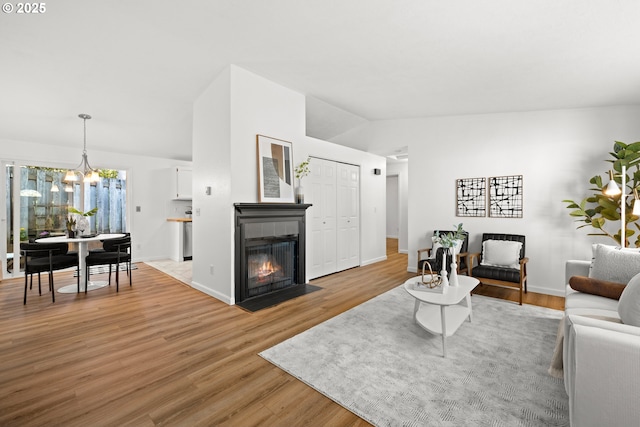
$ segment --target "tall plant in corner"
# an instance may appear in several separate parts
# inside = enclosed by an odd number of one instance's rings
[[[576,222],[583,222],[576,228],[591,227],[598,231],[588,234],[598,236],[606,236],[621,244],[622,229],[618,228],[621,217],[621,195],[610,196],[604,193],[605,183],[599,174],[591,178],[589,182],[594,186],[588,189],[595,193],[585,198],[580,203],[569,199],[563,200],[571,210],[570,215],[577,218]],[[631,144],[616,141],[613,146],[612,159],[605,160],[612,164],[613,178],[617,184],[621,186],[622,166],[626,166],[626,188],[624,192],[628,196],[633,194],[633,190],[640,182],[640,142],[635,142]],[[633,198],[626,197],[624,201],[625,205],[625,242],[640,230],[639,217],[632,214],[632,204]],[[640,232],[635,239],[635,246],[640,246]],[[613,230],[617,228],[617,232],[610,231],[612,227],[607,225],[607,221],[614,223]],[[609,175],[605,174],[605,178],[609,179]]]

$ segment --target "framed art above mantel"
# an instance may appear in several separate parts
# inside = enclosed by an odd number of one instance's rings
[[[257,135],[258,186],[259,190],[258,198],[260,202],[293,203],[294,199],[293,160],[292,149],[292,143],[287,141],[277,139],[262,135]]]

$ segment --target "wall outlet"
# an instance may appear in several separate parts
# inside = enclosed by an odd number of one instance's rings
[[[214,273],[214,266],[212,265],[210,265],[210,275],[212,275],[213,277]]]
[[[200,216],[200,208],[196,208],[195,211],[196,216]]]

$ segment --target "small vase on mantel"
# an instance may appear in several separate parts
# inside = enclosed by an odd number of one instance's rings
[[[304,188],[300,183],[295,189],[295,199],[297,204],[304,204]]]

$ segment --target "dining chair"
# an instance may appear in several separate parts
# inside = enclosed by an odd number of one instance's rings
[[[25,280],[24,297],[23,304],[26,304],[27,294],[27,288],[32,289],[34,272],[38,274],[38,286],[40,296],[41,294],[41,272],[48,272],[49,276],[49,289],[52,295],[52,301],[55,302],[55,292],[53,275],[53,271],[60,270],[72,267],[76,267],[78,274],[77,281],[78,293],[80,289],[79,268],[79,264],[77,256],[68,253],[68,243],[25,243],[20,244],[21,253],[25,258],[25,265],[24,272]],[[27,284],[30,277],[30,285]]]
[[[88,269],[90,266],[105,265],[109,265],[109,286],[111,282],[112,265],[116,265],[116,289],[119,293],[119,267],[121,263],[126,263],[130,286],[132,286],[131,261],[131,237],[128,235],[122,238],[104,239],[103,246],[104,251],[100,252],[98,251],[90,252],[86,258],[86,265]],[[89,274],[85,275],[85,293],[88,279]]]

